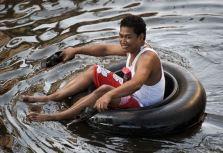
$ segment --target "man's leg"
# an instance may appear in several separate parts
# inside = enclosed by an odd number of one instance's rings
[[[103,95],[114,88],[114,87],[107,85],[103,85],[90,94],[82,98],[72,105],[71,107],[64,111],[52,114],[44,114],[34,113],[34,112],[29,114],[28,117],[30,120],[35,121],[45,121],[60,120],[71,119],[75,117],[77,115],[85,108],[91,106],[93,106],[98,99]],[[120,101],[120,99],[118,100],[114,100],[116,101]]]
[[[67,97],[75,94],[80,92],[84,90],[93,83],[94,73],[94,66],[91,66],[88,70],[79,74],[66,85],[62,88],[58,90],[50,95],[42,96],[30,96],[24,95],[21,97],[23,101],[32,103],[37,102],[46,102],[51,100],[56,101],[62,100],[63,99]]]

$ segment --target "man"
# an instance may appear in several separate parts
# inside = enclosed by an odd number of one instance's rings
[[[29,119],[35,121],[39,121],[60,120],[73,118],[77,115],[86,107],[91,106],[95,108],[100,112],[105,110],[109,107],[114,108],[135,108],[147,106],[159,102],[163,99],[164,94],[165,82],[163,70],[160,59],[155,51],[145,42],[146,34],[146,24],[142,18],[134,15],[130,15],[121,20],[119,36],[120,42],[120,45],[104,44],[87,46],[72,48],[74,47],[67,47],[62,53],[64,63],[65,62],[74,58],[76,54],[85,54],[95,56],[103,56],[114,55],[127,56],[127,61],[126,66],[131,72],[132,77],[130,80],[123,83],[123,80],[111,72],[97,65],[92,66],[86,71],[81,73],[67,84],[61,89],[50,95],[44,96],[24,96],[22,97],[25,102],[38,102],[36,101],[46,102],[50,100],[58,101],[84,90],[90,85],[94,83],[97,89],[90,94],[82,98],[73,104],[71,107],[64,111],[51,114],[41,114],[33,112],[28,115]]]

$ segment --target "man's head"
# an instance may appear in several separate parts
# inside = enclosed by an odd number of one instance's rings
[[[134,33],[138,36],[141,34],[145,35],[144,36],[144,41],[146,38],[146,25],[144,21],[141,17],[134,15],[129,15],[127,16],[121,20],[120,28],[122,27],[126,27],[133,28]]]
[[[121,20],[119,37],[120,41],[120,44],[125,51],[126,49],[126,52],[134,52],[139,50],[140,46],[142,46],[144,43],[146,36],[146,25],[144,21],[141,17],[133,15],[129,15],[127,16]]]

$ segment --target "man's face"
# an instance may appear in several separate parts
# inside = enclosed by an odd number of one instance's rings
[[[122,48],[123,49],[127,52],[131,52],[130,53],[138,51],[141,45],[142,45],[142,41],[145,41],[141,38],[144,38],[140,35],[141,36],[137,36],[134,32],[133,28],[129,27],[121,27],[120,30],[119,36],[120,44]]]

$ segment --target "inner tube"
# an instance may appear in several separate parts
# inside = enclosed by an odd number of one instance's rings
[[[111,110],[103,112],[97,113],[91,117],[87,121],[88,125],[98,130],[113,134],[124,135],[130,136],[137,135],[146,136],[169,134],[177,133],[197,125],[202,122],[204,118],[204,114],[206,103],[206,95],[205,91],[203,87],[199,81],[194,75],[184,68],[178,65],[166,61],[162,63],[163,65],[166,82],[164,99],[161,103],[150,106],[139,108],[125,109]],[[120,73],[121,68],[126,65],[123,63],[117,65],[110,68],[114,72]]]

